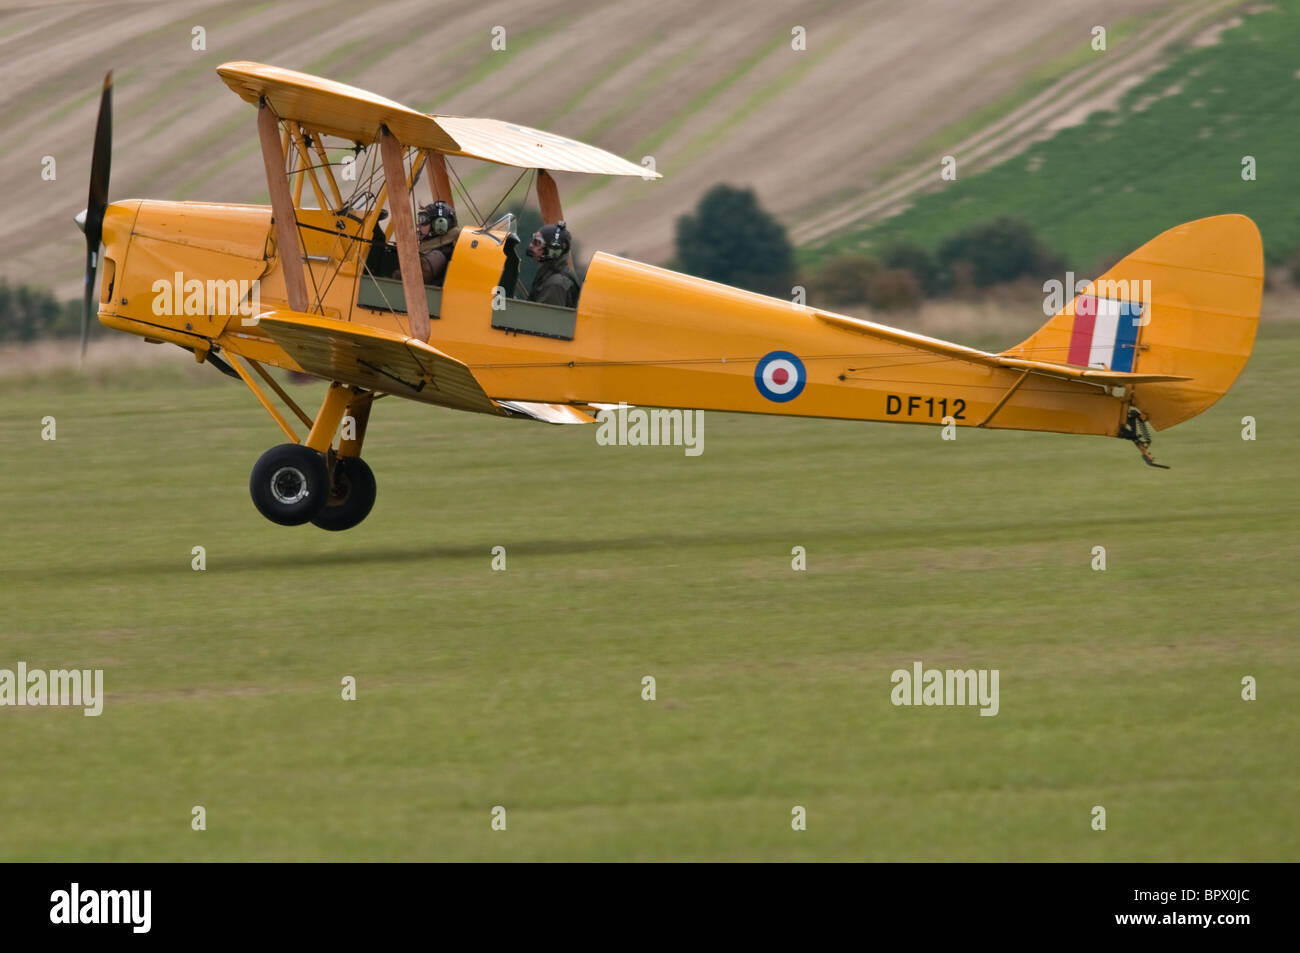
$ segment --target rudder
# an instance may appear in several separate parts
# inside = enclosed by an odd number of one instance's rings
[[[1146,414],[1152,428],[1160,431],[1207,410],[1231,387],[1250,355],[1257,330],[1264,275],[1263,244],[1256,224],[1245,215],[1227,214],[1196,220],[1165,231],[1120,261],[1066,305],[1037,332],[1002,356],[1139,373],[1178,375],[1191,380],[1132,384],[1132,404]]]

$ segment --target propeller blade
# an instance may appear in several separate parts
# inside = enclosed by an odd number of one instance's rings
[[[96,292],[95,278],[97,270],[98,248],[87,251],[83,305],[81,320],[81,357],[84,359],[88,343],[88,337],[92,310],[95,306]]]
[[[88,203],[85,211],[78,216],[77,222],[85,234],[87,243],[84,296],[81,320],[81,355],[83,360],[87,349],[90,322],[96,296],[96,278],[103,223],[108,203],[112,142],[112,72],[108,71],[105,78],[98,116],[93,147]]]
[[[86,232],[88,243],[92,238],[97,244],[102,234],[102,222],[108,202],[112,140],[112,72],[108,71],[105,78],[97,122],[92,156],[91,175],[87,211]]]

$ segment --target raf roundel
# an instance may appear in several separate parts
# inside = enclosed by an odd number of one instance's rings
[[[791,401],[801,393],[806,383],[806,372],[803,364],[797,356],[787,351],[773,351],[766,355],[758,362],[755,373],[755,383],[761,394],[770,401],[781,403]]]

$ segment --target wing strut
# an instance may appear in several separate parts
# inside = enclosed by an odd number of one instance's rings
[[[538,169],[536,188],[540,211],[543,224],[555,224],[564,219],[557,185],[553,177],[545,169]]]
[[[410,206],[410,196],[401,144],[384,125],[380,133],[380,148],[384,171],[404,293],[407,305],[411,336],[421,343],[427,343],[431,329],[419,257],[416,228]]]
[[[447,169],[445,157],[442,153],[430,152],[427,163],[431,173],[430,186],[433,201],[443,201],[454,210],[454,200]]]
[[[279,261],[284,276],[288,300],[292,310],[305,313],[309,311],[307,288],[303,270],[303,254],[298,234],[292,196],[285,170],[285,155],[279,134],[277,117],[263,100],[258,109],[258,130],[275,225]]]

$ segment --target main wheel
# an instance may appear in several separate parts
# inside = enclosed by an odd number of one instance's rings
[[[284,444],[272,448],[262,455],[253,468],[250,480],[250,491],[254,504],[261,514],[273,522],[283,525],[299,525],[309,522],[328,501],[330,484],[325,459],[320,453],[300,444]]]
[[[322,529],[336,531],[348,529],[360,523],[368,515],[375,501],[377,489],[372,469],[359,457],[341,457],[336,460],[333,477],[331,492],[325,506],[312,517],[311,522]]]

